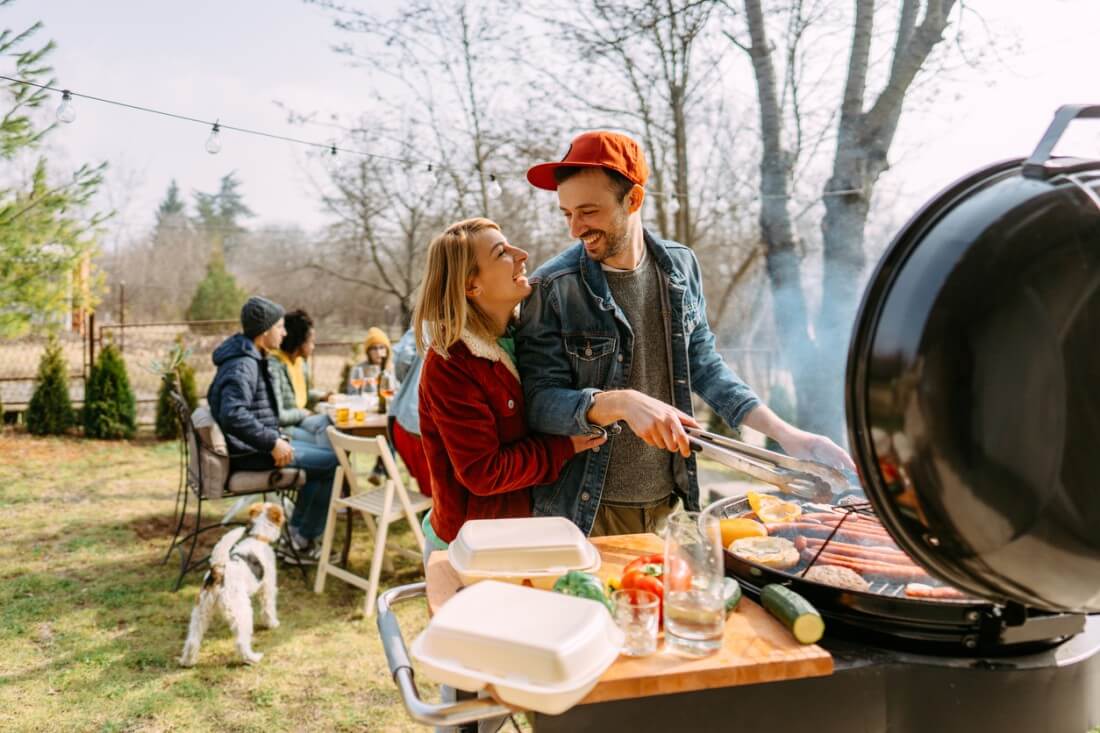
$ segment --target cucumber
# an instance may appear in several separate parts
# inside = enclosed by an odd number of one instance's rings
[[[770,613],[791,630],[796,640],[803,644],[813,644],[820,640],[824,632],[824,622],[815,607],[802,596],[784,586],[775,583],[764,586],[760,594],[761,603]]]
[[[725,609],[727,613],[735,610],[742,597],[742,590],[738,581],[732,578],[726,577],[723,581],[723,594]]]

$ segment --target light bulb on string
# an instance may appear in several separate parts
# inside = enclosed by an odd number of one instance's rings
[[[222,147],[222,144],[220,136],[220,127],[218,122],[216,121],[213,125],[211,133],[205,144],[205,148],[208,153],[212,155],[219,153]]]
[[[490,174],[490,183],[488,187],[488,194],[489,198],[494,199],[498,198],[503,194],[503,190],[501,185],[494,174]]]
[[[417,176],[418,187],[423,188],[430,189],[435,187],[437,183],[437,175],[432,163],[428,163],[425,169],[420,172]]]
[[[70,91],[66,89],[62,91],[62,101],[57,110],[56,117],[58,121],[66,124],[71,123],[75,120],[76,116],[75,108],[72,104],[71,95]]]
[[[337,149],[334,141],[330,145],[329,151],[330,157],[335,158],[337,155]]]

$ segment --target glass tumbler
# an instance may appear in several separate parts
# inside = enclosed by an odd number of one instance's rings
[[[649,591],[632,589],[614,591],[611,596],[616,624],[624,633],[625,638],[621,652],[625,656],[640,657],[652,654],[656,651],[659,614],[661,601],[657,595]]]
[[[665,553],[663,570],[664,588],[664,624],[666,649],[692,656],[703,656],[716,652],[721,648],[725,624],[725,612],[722,592],[724,567],[720,528],[717,517],[682,510],[670,516],[665,533]]]

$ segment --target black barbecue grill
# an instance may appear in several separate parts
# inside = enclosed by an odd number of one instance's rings
[[[757,597],[764,584],[775,583],[787,585],[811,601],[826,620],[829,633],[853,640],[927,653],[962,655],[988,655],[1029,653],[1054,645],[1083,630],[1085,618],[1082,614],[1045,613],[1016,606],[1003,606],[980,600],[940,600],[911,598],[904,595],[904,583],[894,583],[868,578],[871,583],[868,591],[845,589],[800,577],[809,564],[806,560],[788,571],[777,570],[741,557],[726,549],[725,562],[728,573],[737,578],[747,592]],[[746,498],[730,496],[711,505],[704,511],[720,518],[735,517],[751,511]]]
[[[850,442],[870,507],[900,548],[934,577],[979,600],[968,602],[900,598],[900,589],[882,585],[867,592],[839,589],[799,577],[797,572],[776,571],[726,552],[727,569],[754,591],[767,582],[787,583],[816,603],[835,629],[886,642],[946,653],[1016,653],[1031,646],[1055,644],[1084,629],[1084,614],[1100,611],[1100,488],[1094,470],[1100,434],[1100,161],[1049,157],[1066,126],[1076,117],[1100,117],[1100,106],[1062,107],[1033,156],[990,166],[954,183],[917,213],[886,250],[865,292],[850,346],[845,388]],[[720,461],[738,446],[703,434],[692,439]],[[744,500],[726,499],[706,509],[722,518],[747,512]],[[778,486],[807,499],[789,474],[799,466],[788,459]]]

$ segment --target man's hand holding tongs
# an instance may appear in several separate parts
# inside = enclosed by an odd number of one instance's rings
[[[647,444],[654,447],[680,453],[686,458],[691,452],[685,426],[696,428],[701,427],[694,418],[672,406],[635,390],[617,390],[596,394],[587,416],[589,422],[596,425],[609,425],[620,420],[625,421],[632,431]]]

